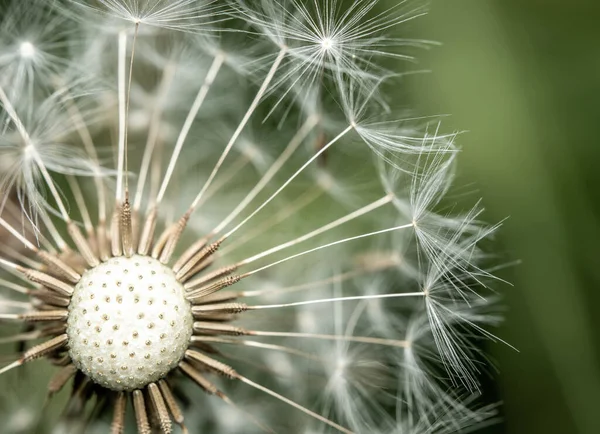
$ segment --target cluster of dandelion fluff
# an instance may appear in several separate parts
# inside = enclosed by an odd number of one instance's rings
[[[476,404],[480,356],[474,337],[492,337],[484,328],[499,319],[489,311],[483,290],[489,277],[480,243],[497,229],[481,223],[479,204],[463,213],[447,212],[457,150],[454,134],[441,134],[436,119],[410,116],[389,106],[386,86],[402,84],[399,65],[427,41],[398,38],[404,24],[425,13],[417,2],[402,2],[386,11],[374,0],[343,3],[335,0],[151,0],[39,0],[14,2],[3,12],[0,27],[0,238],[2,346],[18,344],[21,351],[0,369],[3,379],[43,358],[57,369],[39,394],[63,394],[68,404],[56,424],[67,432],[202,432],[244,432],[445,433],[470,428],[489,419],[494,410]],[[14,430],[45,426],[27,401],[14,414]]]

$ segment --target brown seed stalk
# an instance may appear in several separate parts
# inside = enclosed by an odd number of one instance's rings
[[[188,277],[190,272],[194,267],[202,262],[208,258],[216,252],[221,245],[221,241],[217,241],[208,245],[203,248],[190,259],[176,274],[176,278],[181,281]]]
[[[184,284],[184,288],[188,291],[190,291],[206,284],[214,280],[230,274],[234,272],[238,268],[236,264],[220,268],[197,278],[189,281]]]
[[[228,378],[237,378],[238,375],[234,369],[228,365],[197,351],[191,350],[187,350],[185,353],[185,358],[198,363]]]
[[[234,276],[229,276],[217,281],[197,289],[188,293],[186,297],[192,304],[201,303],[202,299],[210,295],[219,291],[224,288],[232,285],[236,283],[241,280],[241,275],[232,275]]]
[[[58,393],[75,374],[77,372],[77,368],[73,364],[69,364],[58,371],[51,379],[47,386],[49,395],[53,395],[56,393]]]
[[[123,252],[126,257],[131,257],[133,254],[134,245],[133,247],[133,234],[132,217],[131,206],[129,200],[128,193],[126,193],[125,200],[121,208],[120,213],[120,227],[122,246]]]
[[[124,427],[127,397],[124,392],[119,392],[115,400],[113,418],[111,426],[111,434],[124,434]]]
[[[163,434],[171,434],[172,430],[172,424],[168,410],[164,399],[159,388],[156,383],[152,383],[147,386],[148,393],[155,409],[158,417],[159,424]]]
[[[165,380],[159,380],[158,384],[163,397],[166,404],[169,409],[174,420],[177,424],[182,425],[184,421],[184,417],[183,413],[178,405],[169,385]]]
[[[40,271],[19,267],[18,270],[22,272],[30,281],[41,284],[57,292],[61,295],[69,297],[73,294],[74,289],[71,285],[56,278]]]
[[[138,434],[151,434],[151,431],[148,419],[148,415],[145,406],[144,398],[143,394],[141,390],[134,390],[133,393],[133,402],[135,413],[137,426],[138,430]]]
[[[138,254],[143,255],[147,255],[150,249],[153,239],[157,221],[157,215],[158,211],[156,207],[152,207],[147,216],[141,233],[139,242],[138,247]]]
[[[92,250],[91,246],[89,244],[79,228],[72,220],[67,223],[67,230],[72,239],[81,255],[85,260],[88,265],[93,268],[99,264],[99,260]]]

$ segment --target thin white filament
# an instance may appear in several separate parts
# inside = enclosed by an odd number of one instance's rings
[[[156,201],[157,205],[162,201],[171,178],[184,143],[191,127],[218,73],[225,59],[225,55],[221,53],[215,57],[202,85],[188,114],[179,135],[160,189]]]
[[[18,292],[22,294],[29,294],[29,290],[27,288],[4,279],[0,279],[0,286],[4,289],[9,289]]]
[[[309,116],[302,126],[294,136],[275,162],[274,162],[261,179],[239,204],[212,232],[216,234],[223,230],[226,226],[242,212],[246,207],[263,189],[277,173],[317,124],[320,119],[316,116]]]
[[[322,334],[301,333],[287,332],[255,331],[249,331],[247,335],[270,337],[281,337],[302,338],[349,342],[370,344],[374,344],[378,345],[405,348],[409,346],[409,342],[405,340],[397,340],[378,338],[363,336],[332,335]]]
[[[80,211],[83,223],[85,228],[88,233],[93,233],[94,229],[89,212],[89,211],[85,202],[85,199],[80,187],[75,177],[71,176],[67,176],[67,180],[69,184],[76,202]]]
[[[225,255],[232,252],[263,233],[305,207],[317,200],[324,192],[324,191],[319,185],[306,191],[292,201],[292,203],[279,210],[278,212],[260,221],[260,223],[242,235],[235,238],[232,242],[221,249],[221,255]]]
[[[10,257],[33,269],[41,269],[41,264],[36,261],[30,257],[20,252],[16,249],[7,244],[5,245],[0,245],[0,250],[5,256]]]
[[[280,345],[263,343],[263,342],[236,339],[211,336],[193,336],[191,340],[199,342],[207,342],[227,344],[238,345],[257,348],[283,352],[314,360],[321,360],[312,354],[292,348]]]
[[[292,255],[272,263],[248,272],[244,273],[244,277],[248,276],[272,267],[279,264],[316,251],[330,247],[340,244],[376,235],[393,231],[400,230],[408,228],[413,227],[412,223],[407,224],[386,229],[343,239],[304,251],[294,255]]]
[[[368,269],[362,269],[360,270],[352,271],[336,275],[328,278],[293,286],[283,288],[271,289],[266,289],[250,291],[244,291],[240,293],[239,297],[253,297],[268,294],[277,294],[288,293],[306,289],[310,289],[329,284],[342,282],[363,274],[369,271]]]
[[[125,113],[124,134],[124,160],[125,192],[128,198],[129,190],[129,182],[128,149],[128,138],[129,116],[130,97],[132,80],[136,41],[139,29],[139,22],[136,22],[132,44],[132,50],[131,54],[127,89]]]
[[[249,164],[251,160],[249,156],[242,153],[231,165],[227,167],[227,168],[218,179],[218,180],[213,183],[211,188],[207,190],[207,191],[201,200],[199,201],[198,206],[200,206],[207,201],[216,194],[228,183],[232,180]]]
[[[316,247],[287,257],[251,271],[244,273],[242,277],[246,277],[274,266],[313,252],[348,242],[389,232],[413,227],[412,223],[403,225],[385,229],[343,239]]]
[[[0,265],[1,265],[10,269],[16,270],[20,268],[18,265],[1,257],[0,258]]]
[[[65,95],[64,102],[71,118],[77,130],[79,136],[87,153],[92,159],[96,165],[95,170],[100,168],[100,163],[97,152],[94,145],[93,139],[81,113],[74,102]],[[106,189],[101,175],[98,170],[96,170],[94,176],[94,180],[96,187],[96,191],[98,198],[98,216],[99,222],[106,222]],[[62,83],[63,88],[63,92],[67,93],[67,86]]]
[[[216,164],[209,177],[193,202],[190,208],[195,209],[198,203],[207,189],[208,189],[223,163],[225,159],[260,102],[264,96],[270,83],[273,78],[287,51],[284,47],[279,53],[270,70],[263,82],[252,103],[235,131]]]
[[[411,297],[420,297],[424,296],[425,292],[414,292],[410,293],[379,294],[374,295],[356,296],[340,297],[312,300],[282,304],[248,306],[248,310],[254,310],[278,308],[300,306],[336,302],[354,301],[361,300],[370,300],[390,298]]]
[[[292,246],[296,245],[307,240],[330,230],[359,217],[375,210],[391,202],[392,200],[392,195],[388,194],[382,198],[341,218],[323,226],[313,231],[295,239],[274,247],[251,257],[244,260],[238,263],[240,266],[248,264],[271,254]]]
[[[124,168],[126,113],[126,60],[127,36],[127,31],[123,30],[118,34],[118,96],[119,118],[118,156],[118,160],[117,164],[118,170],[117,174],[116,199],[119,204],[122,200],[122,196]]]
[[[0,225],[3,227],[26,246],[27,249],[35,251],[38,249],[21,234],[7,222],[1,217],[0,218]]]
[[[0,370],[0,375],[1,375],[13,369],[22,365],[23,363],[20,361],[16,361],[1,369]]]
[[[266,206],[284,189],[308,166],[331,146],[343,137],[347,133],[355,127],[350,125],[316,153],[283,184],[278,190],[274,193],[253,212],[241,222],[222,237],[222,239],[226,239],[234,233],[252,218]]]
[[[46,212],[42,212],[38,214],[40,218],[44,224],[50,235],[59,249],[59,250],[64,252],[68,250],[68,246],[65,240],[63,239],[55,225]]]
[[[154,104],[154,108],[150,122],[148,135],[138,177],[138,182],[133,207],[136,211],[140,209],[147,175],[150,167],[151,159],[153,152],[159,136],[161,121],[160,123],[164,107],[164,101],[167,95],[174,73],[174,65],[170,62],[165,66],[159,87],[158,94]]]
[[[319,414],[312,411],[289,399],[275,392],[274,391],[254,382],[245,377],[238,375],[236,378],[252,387],[264,392],[293,407],[318,420],[336,429],[341,432],[348,434],[353,434],[353,432],[341,426]]]

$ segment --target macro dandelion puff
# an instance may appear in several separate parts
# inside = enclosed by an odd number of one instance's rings
[[[68,0],[65,6],[71,5],[81,10],[94,14],[103,15],[113,19],[117,19],[134,24],[172,30],[193,32],[210,31],[210,25],[218,22],[224,18],[223,14],[224,8],[219,6],[215,0],[163,0],[153,1],[121,0],[102,0],[91,2],[87,2],[79,0]]]
[[[286,51],[290,58],[289,66],[280,82],[290,81],[305,85],[322,80],[324,73],[332,77],[346,75],[352,78],[356,84],[368,88],[370,82],[378,80],[381,76],[390,74],[375,59],[388,57],[397,59],[412,60],[412,56],[400,52],[402,46],[426,46],[427,42],[408,39],[391,38],[385,31],[420,16],[425,12],[423,6],[412,6],[403,1],[393,8],[376,13],[372,13],[378,2],[374,1],[355,2],[346,6],[336,1],[321,4],[315,1],[295,1],[283,2],[261,1],[256,2],[238,1],[236,9],[236,15],[248,21],[282,50]]]
[[[31,100],[42,89],[48,89],[52,84],[51,80],[53,75],[64,72],[70,63],[64,58],[69,44],[77,42],[69,38],[71,32],[66,24],[66,18],[48,6],[48,2],[33,0],[26,5],[21,2],[13,2],[3,11],[2,20],[0,24],[0,69],[2,86],[7,87],[8,96],[13,99],[17,96]]]
[[[423,13],[423,7],[404,2],[386,12],[375,0],[356,2],[345,8],[341,2],[263,1],[259,2],[67,0],[35,6],[36,20],[61,35],[62,56],[24,67],[24,58],[46,46],[33,39],[15,56],[13,42],[0,41],[0,118],[3,128],[0,144],[1,213],[0,218],[0,344],[9,356],[0,369],[0,380],[9,379],[42,358],[55,368],[46,388],[27,388],[27,393],[65,401],[65,409],[49,423],[23,404],[24,414],[10,420],[15,430],[66,432],[243,432],[446,433],[474,427],[494,416],[493,408],[476,406],[480,356],[473,336],[494,337],[485,329],[499,320],[488,310],[484,290],[491,276],[480,243],[496,230],[481,223],[479,206],[463,214],[444,212],[442,205],[451,189],[457,150],[454,134],[440,134],[438,120],[392,113],[379,86],[402,75],[383,66],[381,60],[413,60],[401,50],[428,43],[389,35]],[[248,37],[249,45],[235,47],[241,37]]]

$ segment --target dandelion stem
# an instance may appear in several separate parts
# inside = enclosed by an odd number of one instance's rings
[[[158,381],[159,387],[164,399],[175,422],[180,425],[185,432],[188,432],[183,425],[184,420],[184,416],[182,411],[177,402],[169,385],[166,381],[163,379]]]
[[[141,390],[134,390],[132,394],[133,396],[133,403],[136,421],[137,426],[139,434],[147,434],[151,433],[151,430],[148,418],[148,414],[145,406],[143,394]]]
[[[127,401],[127,395],[123,392],[119,392],[114,402],[113,419],[111,425],[111,434],[122,434],[124,431],[125,416]]]
[[[0,302],[0,306],[12,307],[25,309],[29,309],[32,307],[30,303],[26,302],[22,302],[11,300],[1,300]]]

